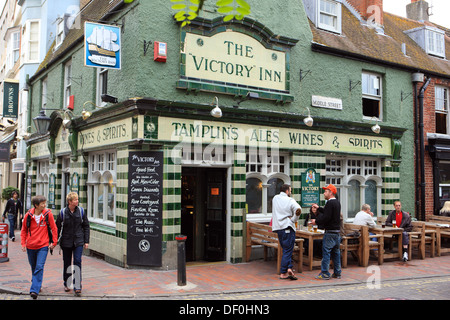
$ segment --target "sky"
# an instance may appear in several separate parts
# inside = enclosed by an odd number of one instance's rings
[[[433,15],[430,16],[430,21],[437,24],[450,29],[450,0],[427,0],[429,5],[433,6],[432,11]],[[412,2],[410,0],[383,0],[383,10],[390,13],[395,14],[399,16],[406,17],[406,5]]]

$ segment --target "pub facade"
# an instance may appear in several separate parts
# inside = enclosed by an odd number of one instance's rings
[[[65,203],[65,195],[71,191],[77,191],[91,225],[90,250],[121,266],[142,266],[164,269],[176,269],[177,235],[186,235],[186,256],[188,261],[217,261],[242,262],[245,257],[246,221],[271,222],[271,200],[285,182],[292,186],[293,196],[304,208],[303,215],[315,201],[324,204],[321,188],[331,182],[336,185],[344,219],[352,219],[364,203],[369,203],[377,216],[386,215],[396,199],[401,199],[406,211],[414,210],[414,160],[412,96],[401,100],[402,92],[411,92],[411,70],[364,59],[355,59],[318,50],[310,10],[320,10],[320,0],[315,1],[313,7],[299,1],[248,1],[252,13],[239,20],[224,21],[213,1],[206,1],[200,16],[183,27],[173,17],[170,1],[107,1],[97,0],[89,3],[83,10],[78,26],[70,30],[61,46],[51,50],[38,70],[30,79],[29,107],[34,123],[45,117],[49,127],[39,133],[33,126],[33,134],[27,142],[27,197],[43,193],[48,199],[48,207],[56,214]],[[342,2],[336,1],[340,11],[341,35],[349,31],[352,13]],[[108,53],[93,45],[96,36],[108,35]],[[42,107],[43,98],[48,94],[55,98]]]

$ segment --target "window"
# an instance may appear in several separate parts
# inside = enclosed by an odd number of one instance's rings
[[[47,98],[48,94],[47,87],[48,79],[47,77],[42,80],[42,108],[44,108],[45,109],[47,105]]]
[[[72,71],[72,62],[70,61],[64,65],[64,100],[65,106],[68,106],[70,102],[71,91]]]
[[[48,201],[49,195],[49,162],[48,160],[44,160],[42,161],[38,161],[37,166],[36,188],[36,195],[41,195],[45,196]]]
[[[381,76],[379,75],[368,73],[362,73],[362,99],[363,117],[373,119],[371,118],[375,117],[381,120],[382,110],[382,103],[381,80]]]
[[[338,157],[326,159],[326,174],[325,185],[332,184],[336,186],[338,193],[337,197],[341,203],[341,207],[344,220],[354,218],[357,212],[361,211],[361,206],[366,203],[370,205],[372,212],[376,215],[381,214],[381,186],[382,182],[381,175],[381,160],[375,159],[370,160],[361,158]]]
[[[58,48],[62,43],[64,39],[65,35],[64,31],[65,19],[61,19],[63,18],[59,19],[57,23],[56,38],[56,48]]]
[[[28,60],[31,61],[39,61],[39,44],[40,26],[40,22],[38,21],[30,21],[29,24],[28,46],[27,54],[28,56]]]
[[[62,158],[62,171],[61,192],[61,206],[65,208],[68,204],[66,199],[67,195],[71,190],[70,181],[70,159],[69,157],[66,157]]]
[[[327,30],[332,32],[341,33],[341,3],[335,1],[329,0],[319,0],[319,6],[317,22],[316,24],[319,28]]]
[[[444,31],[438,30],[440,29],[430,28],[426,28],[426,32],[425,33],[426,37],[425,41],[427,46],[427,50],[426,50],[428,54],[434,55],[445,58],[445,50]]]
[[[88,189],[88,207],[87,209],[89,217],[94,221],[108,225],[113,226],[115,225],[116,176],[116,170],[117,166],[116,161],[116,152],[109,152],[103,152],[93,153],[89,154],[88,167],[89,168],[87,185]]]
[[[280,193],[281,186],[284,184],[290,184],[290,179],[288,175],[289,166],[288,159],[288,154],[271,153],[266,150],[262,150],[250,149],[246,156],[246,170],[247,174],[246,183],[246,200],[249,219],[256,221],[270,221],[272,210],[272,200],[274,196]]]
[[[450,162],[443,161],[439,161],[438,165],[439,171],[439,194],[440,206],[442,207],[446,201],[450,201]]]
[[[104,68],[97,68],[97,105],[100,106],[106,105],[106,102],[101,101],[101,95],[106,94],[107,94],[107,89],[108,73],[108,69]]]
[[[448,134],[448,103],[449,99],[448,88],[437,86],[435,86],[435,114],[436,122],[435,120],[436,128],[436,133]]]

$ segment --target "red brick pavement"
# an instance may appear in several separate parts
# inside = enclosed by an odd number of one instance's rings
[[[360,267],[350,258],[348,268],[344,268],[342,272],[342,279],[325,281],[313,279],[319,272],[319,268],[297,274],[299,281],[280,280],[275,272],[277,267],[275,261],[267,261],[258,260],[247,263],[231,264],[226,262],[205,264],[187,265],[187,285],[182,287],[177,286],[177,271],[165,271],[122,268],[93,257],[83,256],[83,297],[124,297],[167,296],[179,294],[196,294],[278,289],[280,288],[306,286],[330,286],[347,283],[366,283],[372,272],[366,268]],[[420,260],[415,259],[405,263],[401,261],[389,260],[380,266],[381,276],[381,281],[392,279],[409,279],[421,277],[450,274],[450,255]],[[20,242],[20,235],[16,233],[18,240],[9,243],[9,262],[0,263],[0,291],[16,293],[28,294],[30,285],[31,273],[26,253],[21,251]],[[62,257],[57,246],[53,255],[48,255],[44,273],[44,280],[41,295],[59,295],[64,294],[62,282]],[[378,267],[375,260],[371,260],[371,267]]]

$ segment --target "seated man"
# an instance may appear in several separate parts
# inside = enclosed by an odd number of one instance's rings
[[[388,215],[386,222],[386,226],[391,226],[393,225],[392,221],[396,220],[396,226],[403,229],[403,234],[402,232],[403,238],[402,242],[403,248],[403,261],[408,261],[408,256],[407,251],[409,243],[409,236],[407,232],[412,231],[413,227],[411,223],[411,219],[410,215],[406,212],[401,210],[402,206],[400,201],[395,201],[394,206],[395,210],[391,211]]]
[[[360,225],[366,225],[370,227],[376,227],[376,224],[373,219],[373,213],[369,210],[371,210],[370,205],[366,204],[363,204],[360,212],[357,213],[354,219],[353,224]]]

